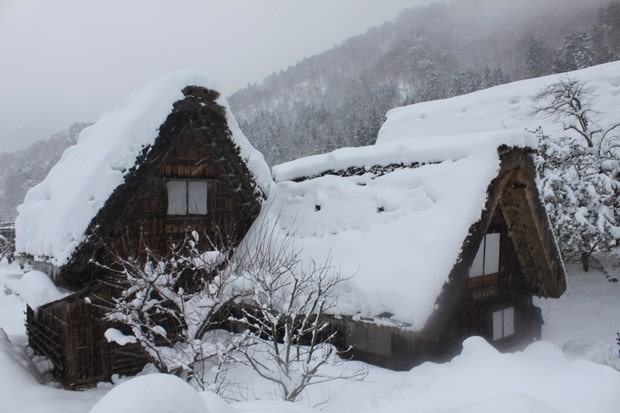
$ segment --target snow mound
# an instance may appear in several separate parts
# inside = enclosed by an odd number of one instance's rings
[[[500,354],[499,351],[489,344],[484,338],[478,336],[474,336],[468,338],[463,341],[461,355],[468,356],[473,356],[486,355],[491,356]]]
[[[140,376],[120,384],[103,397],[90,411],[90,413],[175,413],[179,412],[186,413],[208,413],[207,407],[202,397],[189,385],[175,376],[163,374],[154,374],[152,375]]]
[[[495,413],[499,412],[506,413],[560,413],[560,410],[556,409],[548,404],[534,398],[525,395],[513,394],[503,394],[484,401],[473,403],[463,407],[453,410],[453,413]]]
[[[235,406],[240,412],[255,413],[318,413],[320,410],[307,407],[297,403],[283,401],[267,400],[259,400],[255,401],[236,403]]]
[[[401,381],[397,382],[382,396],[374,395],[376,407],[367,411],[415,412],[457,412],[461,413],[512,412],[544,413],[561,412],[615,412],[620,408],[620,399],[617,393],[617,387],[620,383],[620,374],[609,367],[601,366],[585,361],[572,362],[566,359],[558,347],[548,342],[535,342],[522,352],[501,354],[495,350],[481,338],[476,337],[465,340],[463,352],[445,364],[426,363],[411,370]]]
[[[38,271],[29,271],[20,278],[16,279],[5,279],[1,281],[5,286],[21,297],[33,310],[43,305],[63,298],[70,294],[69,292],[59,289],[45,273]]]
[[[585,359],[598,364],[607,365],[620,371],[620,355],[617,347],[615,347],[589,339],[580,339],[578,340],[573,340],[566,343],[562,346],[562,350],[567,357],[571,359]]]
[[[104,335],[108,343],[112,343],[113,342],[121,346],[132,343],[136,343],[137,341],[136,337],[124,334],[119,330],[115,328],[109,328],[105,331]]]
[[[115,189],[124,182],[125,177],[144,149],[153,144],[159,133],[159,128],[171,112],[175,102],[184,99],[182,91],[188,85],[199,86],[218,91],[219,87],[209,76],[196,72],[180,71],[168,74],[146,85],[123,100],[116,108],[102,116],[96,124],[82,131],[77,144],[67,149],[43,181],[28,191],[23,204],[18,207],[19,214],[16,220],[16,253],[25,253],[59,266],[66,264],[72,253],[83,240],[87,227]],[[267,194],[271,181],[271,175],[262,155],[254,149],[239,128],[225,99],[222,95],[217,102],[225,108],[229,127],[234,142],[240,147],[241,155],[262,191]]]

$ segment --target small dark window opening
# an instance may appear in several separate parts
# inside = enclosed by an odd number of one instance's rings
[[[208,183],[205,181],[189,180],[171,180],[167,182],[168,206],[167,215],[207,215],[207,203]]]

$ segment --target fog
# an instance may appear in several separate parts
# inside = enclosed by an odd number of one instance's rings
[[[294,64],[301,59],[327,49],[351,36],[365,32],[368,28],[394,18],[404,8],[430,3],[431,0],[187,0],[168,1],[154,0],[0,0],[0,152],[8,152],[23,148],[34,141],[45,138],[77,121],[96,121],[99,116],[141,85],[169,71],[180,69],[192,69],[212,74],[227,95],[252,82],[258,82],[271,73]],[[543,4],[546,9],[584,5],[584,0],[498,0],[507,3],[509,12],[489,15],[489,30],[508,19],[536,16]],[[486,13],[477,0],[462,0],[469,3],[462,14]]]
[[[2,53],[0,68],[0,152],[16,150],[66,127],[74,121],[94,121],[126,95],[143,84],[169,71],[180,69],[192,69],[212,74],[227,95],[251,82],[257,82],[274,71],[286,68],[304,57],[318,53],[349,37],[393,18],[404,8],[430,2],[427,0],[324,0],[302,1],[280,0],[197,0],[164,1],[156,0],[55,0],[0,0],[0,49]]]

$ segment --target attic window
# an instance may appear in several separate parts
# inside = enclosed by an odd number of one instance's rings
[[[515,332],[515,326],[514,307],[508,307],[497,311],[494,311],[492,316],[493,330],[493,341],[496,341],[505,338],[514,334]]]
[[[171,180],[167,182],[168,206],[168,215],[207,215],[207,193],[208,185],[206,181],[186,180]]]
[[[500,239],[500,233],[487,233],[485,236],[476,254],[469,272],[469,278],[490,274],[494,274],[499,272],[499,261]]]

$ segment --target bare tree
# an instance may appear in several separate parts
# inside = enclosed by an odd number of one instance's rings
[[[238,266],[250,289],[249,294],[244,300],[241,317],[235,320],[245,328],[246,345],[242,348],[240,361],[248,365],[262,377],[277,384],[283,400],[296,401],[308,386],[338,379],[361,379],[366,375],[365,369],[334,374],[332,370],[325,372],[320,369],[328,364],[343,364],[333,343],[337,335],[336,330],[330,326],[328,312],[336,304],[335,289],[344,280],[328,260],[320,264],[314,261],[304,263],[290,236],[276,236],[275,231],[278,225],[263,226],[258,234],[244,246],[244,252],[238,255]]]
[[[296,401],[308,386],[332,380],[362,378],[367,373],[359,368],[349,373],[346,368],[324,370],[325,365],[344,365],[334,344],[337,332],[329,323],[328,311],[335,305],[335,289],[343,280],[328,260],[320,265],[313,261],[304,263],[291,235],[278,235],[280,226],[275,222],[261,225],[236,248],[227,248],[205,253],[197,250],[198,236],[195,232],[183,245],[173,248],[168,257],[160,257],[144,246],[146,258],[116,256],[117,269],[104,267],[117,274],[115,285],[120,292],[106,312],[108,320],[122,325],[129,334],[121,335],[120,331],[108,330],[108,339],[120,342],[128,341],[137,343],[159,371],[174,373],[203,388],[217,391],[230,386],[225,372],[235,361],[251,367],[260,376],[277,384],[284,400]],[[225,340],[218,339],[216,334],[206,334],[222,324],[230,325],[235,332],[219,332],[227,336]],[[216,373],[223,371],[221,375],[205,374],[205,365],[213,366]],[[233,314],[224,319],[220,314]],[[194,283],[187,284],[188,276]]]
[[[620,127],[620,122],[603,129],[597,122],[598,112],[593,109],[593,98],[591,90],[581,81],[567,76],[559,81],[549,85],[534,96],[534,100],[541,105],[534,107],[533,115],[542,115],[561,123],[566,131],[572,131],[585,141],[587,147],[592,148],[597,144],[599,149],[603,147],[608,150],[610,145],[617,147],[613,141],[618,139],[613,136],[614,131]]]

